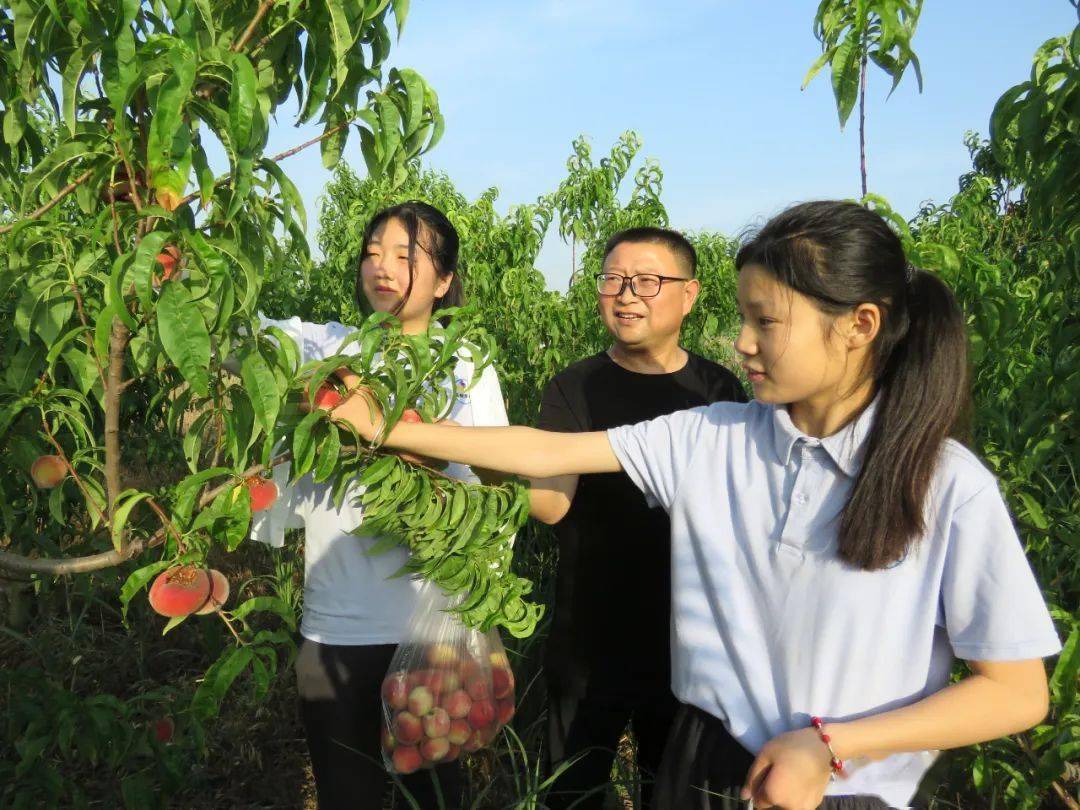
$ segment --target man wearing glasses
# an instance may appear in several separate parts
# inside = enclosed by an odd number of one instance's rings
[[[560,545],[554,615],[545,657],[549,702],[549,751],[552,766],[581,754],[555,784],[547,802],[549,807],[601,808],[616,749],[629,722],[633,730],[643,782],[652,782],[677,705],[670,689],[670,527],[666,512],[651,508],[625,473],[559,477],[533,481],[531,515],[554,526]],[[596,278],[599,313],[614,342],[607,350],[576,363],[557,375],[544,391],[538,428],[570,432],[604,430],[723,400],[745,401],[744,389],[729,370],[679,347],[680,328],[699,294],[695,249],[683,235],[669,229],[636,228],[617,233],[605,245],[603,271]],[[649,784],[643,784],[643,806],[649,806]]]

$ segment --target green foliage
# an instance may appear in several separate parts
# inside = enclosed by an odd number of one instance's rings
[[[911,45],[922,8],[922,0],[822,0],[815,15],[814,32],[824,51],[811,67],[803,81],[804,89],[825,65],[830,65],[832,83],[841,129],[845,125],[854,108],[865,73],[867,59],[871,60],[893,79],[890,94],[897,86],[910,65],[913,69],[921,92],[922,76],[918,59]]]
[[[273,3],[248,0],[141,3],[115,0],[97,3],[16,3],[0,11],[0,119],[6,147],[0,160],[0,313],[0,346],[6,359],[0,379],[0,441],[4,449],[0,518],[6,538],[0,565],[54,574],[64,569],[35,558],[84,556],[90,570],[122,563],[151,547],[157,559],[140,559],[120,592],[123,609],[163,568],[182,563],[202,565],[214,548],[234,552],[248,535],[250,498],[237,496],[236,483],[271,466],[275,448],[298,421],[285,398],[302,387],[295,345],[257,335],[256,305],[267,265],[277,266],[287,248],[304,257],[306,215],[296,189],[277,161],[264,153],[271,122],[295,102],[297,123],[322,122],[320,145],[326,165],[335,165],[355,125],[369,173],[391,187],[403,179],[406,163],[437,143],[443,124],[436,95],[416,72],[403,67],[382,72],[390,50],[392,15],[400,32],[408,4],[383,0]],[[224,651],[194,698],[198,711],[211,716],[237,674],[249,670],[263,690],[276,673],[277,648],[292,652],[288,632],[248,626],[252,611],[271,611],[293,627],[292,611],[262,601],[219,614],[241,645]],[[45,453],[62,456],[71,474],[50,493],[29,485],[32,461]],[[339,445],[326,439],[319,445],[319,471],[328,477],[338,462]],[[218,177],[210,165],[215,143],[228,161],[227,172]]]
[[[155,723],[163,719],[157,708],[172,697],[166,692],[146,692],[140,701],[125,701],[107,693],[83,697],[44,677],[39,670],[31,668],[7,669],[0,670],[0,691],[19,694],[19,699],[11,704],[3,726],[3,744],[13,754],[0,760],[0,803],[9,808],[90,807],[101,787],[89,774],[104,770],[109,781],[118,784],[124,808],[166,807],[164,791],[182,786],[193,747],[167,745],[155,735]],[[85,775],[82,780],[71,778],[76,772]]]
[[[386,535],[367,552],[376,554],[404,544],[412,553],[397,575],[419,574],[439,585],[448,594],[464,596],[455,610],[467,625],[485,630],[500,625],[519,638],[531,635],[544,610],[523,600],[534,584],[511,571],[513,536],[529,516],[528,488],[515,481],[492,487],[467,484],[378,451],[378,441],[361,453],[342,457],[341,428],[318,409],[294,422],[286,418],[280,429],[281,438],[292,437],[293,462],[291,472],[294,481],[311,472],[316,482],[329,482],[338,506],[357,484],[366,488],[359,498],[364,514],[363,525],[353,528],[359,535]],[[349,368],[360,376],[363,386],[384,415],[386,429],[392,428],[406,409],[413,408],[428,422],[447,418],[461,389],[454,375],[459,353],[473,362],[473,384],[491,361],[494,344],[465,312],[444,309],[425,335],[405,335],[393,317],[385,313],[372,314],[343,342],[338,354],[310,363],[311,375],[299,376],[311,393],[338,368]],[[358,437],[346,437],[359,444]]]
[[[1080,239],[1080,91],[1080,25],[1069,36],[1048,40],[1035,54],[1030,79],[1008,90],[996,104],[991,120],[992,152],[1012,178],[1025,185],[1025,201],[1035,209],[1034,213],[1070,241]]]

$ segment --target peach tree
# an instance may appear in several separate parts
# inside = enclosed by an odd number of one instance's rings
[[[415,569],[450,589],[471,591],[462,613],[470,622],[530,633],[539,611],[522,600],[530,585],[508,574],[509,537],[526,513],[521,485],[471,488],[356,443],[318,409],[304,413],[333,369],[330,364],[299,365],[297,346],[281,332],[262,332],[256,307],[267,270],[286,260],[284,244],[306,252],[306,216],[299,194],[281,165],[291,154],[318,145],[326,166],[337,163],[354,129],[368,173],[393,186],[404,181],[407,163],[436,144],[444,127],[435,93],[414,70],[384,68],[393,41],[404,25],[409,0],[231,0],[72,0],[58,3],[21,0],[0,11],[0,116],[5,147],[0,153],[0,292],[4,367],[0,373],[0,438],[4,451],[0,578],[17,583],[124,567],[123,607],[146,587],[155,610],[170,617],[166,631],[196,612],[223,618],[237,641],[210,667],[195,697],[195,708],[212,715],[237,674],[250,669],[259,688],[266,690],[295,621],[290,609],[273,596],[257,596],[230,607],[227,580],[205,567],[208,554],[233,551],[248,537],[252,515],[275,497],[271,467],[291,459],[293,473],[333,482],[341,498],[358,475],[368,484],[365,506],[382,527],[418,551]],[[334,361],[355,368],[394,419],[409,405],[429,419],[445,414],[450,400],[440,383],[451,377],[454,351],[471,351],[479,367],[490,360],[489,343],[464,314],[432,338],[408,338],[391,323],[371,321],[356,336],[352,351]],[[268,135],[280,117],[292,114],[296,124],[319,124],[321,134],[279,154],[267,154]],[[251,622],[256,613],[280,617],[279,629]],[[487,530],[483,549],[462,528]],[[418,509],[396,508],[403,492]]]

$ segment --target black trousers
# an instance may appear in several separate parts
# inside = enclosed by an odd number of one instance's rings
[[[659,766],[668,734],[679,706],[672,693],[635,697],[593,696],[577,697],[560,693],[556,685],[549,683],[549,723],[548,736],[550,764],[553,769],[565,761],[580,755],[555,781],[545,801],[549,810],[562,810],[573,805],[575,810],[599,810],[603,805],[619,741],[628,724],[632,727],[637,746],[643,805],[648,806],[652,792],[652,784]]]
[[[653,806],[654,810],[743,810],[749,805],[738,798],[747,773],[755,758],[730,735],[720,720],[695,707],[682,705],[675,720],[658,774]],[[875,796],[830,796],[820,805],[820,810],[888,810],[888,804]]]
[[[297,656],[296,671],[301,717],[311,757],[320,810],[381,810],[391,778],[384,769],[380,745],[382,719],[381,684],[397,645],[343,646],[325,645],[303,638]],[[465,776],[457,761],[430,770],[423,770],[400,778],[404,787],[424,810],[440,808],[432,775],[437,777],[443,798],[442,807],[454,810],[461,807]],[[394,807],[409,807],[403,797],[397,796]]]

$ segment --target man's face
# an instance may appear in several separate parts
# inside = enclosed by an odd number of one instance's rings
[[[675,277],[686,281],[662,281],[658,294],[652,297],[641,297],[633,293],[628,283],[619,295],[598,295],[598,309],[603,322],[615,341],[627,348],[637,350],[659,348],[677,341],[683,320],[690,311],[699,291],[699,284],[677,260],[675,256],[666,246],[657,244],[624,242],[615,247],[604,262],[603,272],[632,278],[641,275]]]

